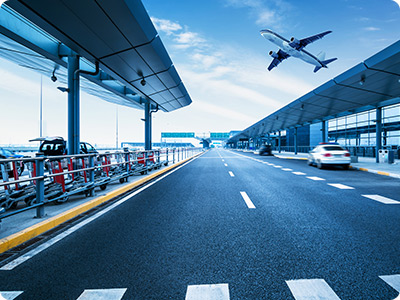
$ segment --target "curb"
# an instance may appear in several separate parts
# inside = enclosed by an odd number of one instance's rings
[[[171,170],[203,153],[202,152],[161,170],[137,181],[117,189],[111,192],[70,209],[56,216],[50,218],[9,236],[4,238],[0,239],[0,254],[17,246],[65,222],[99,205],[111,200],[116,197],[149,181]]]

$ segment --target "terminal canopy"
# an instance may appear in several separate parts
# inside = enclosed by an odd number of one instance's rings
[[[61,58],[72,52],[82,57],[88,66],[93,66],[95,62],[99,62],[102,73],[94,79],[86,77],[90,81],[123,98],[125,101],[114,101],[114,97],[110,97],[106,100],[120,104],[142,108],[142,102],[150,101],[155,106],[166,112],[175,110],[190,104],[191,99],[176,70],[147,13],[140,0],[39,0],[8,0],[1,10],[0,32],[12,41],[0,40],[10,46],[15,42],[65,67],[66,60]],[[30,61],[30,67],[40,69],[40,59],[36,59],[37,66],[33,67]],[[14,51],[12,60],[18,60],[18,52]],[[26,57],[19,59],[26,61]],[[32,55],[31,60],[36,60]]]

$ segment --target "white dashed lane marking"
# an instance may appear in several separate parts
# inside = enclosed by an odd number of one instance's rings
[[[283,171],[294,171],[292,169],[288,168],[282,168]]]
[[[328,185],[341,189],[355,189],[352,187],[341,184],[337,183],[339,184],[332,183],[328,183]]]
[[[383,280],[398,292],[400,293],[400,274],[395,274],[397,275],[390,275],[378,276]],[[397,297],[395,300],[398,299]]]
[[[286,282],[290,289],[293,295],[296,300],[312,300],[310,299],[319,300],[341,300],[336,294],[330,287],[325,280],[321,279],[303,279],[301,280],[290,280]]]
[[[396,200],[391,199],[383,196],[377,195],[361,195],[364,197],[380,202],[384,204],[400,204],[400,202]]]
[[[127,289],[99,289],[95,290],[85,290],[80,296],[77,300],[118,300],[122,299],[123,296]]]
[[[233,172],[229,171],[229,175],[232,177],[236,176],[234,175]]]
[[[315,181],[325,181],[325,179],[319,177],[313,176],[307,176],[307,178]]]
[[[3,291],[1,292],[0,293],[0,299],[3,300],[3,299],[8,300],[13,300],[23,293],[22,291]]]
[[[228,300],[230,299],[229,292],[229,288],[228,284],[212,284],[210,285],[190,285],[188,286],[186,295],[185,300],[203,300],[207,299],[212,300],[216,299],[221,300]]]
[[[300,172],[292,172],[293,174],[298,175],[306,175],[306,173]]]
[[[282,166],[276,165],[273,166],[276,168],[282,168]]]
[[[225,163],[224,165],[227,167],[229,165]]]
[[[241,192],[240,193],[245,202],[248,207],[248,208],[253,209],[255,209],[256,208],[250,199],[246,192],[243,191]]]

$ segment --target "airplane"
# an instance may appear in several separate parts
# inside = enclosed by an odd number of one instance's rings
[[[327,68],[328,64],[336,60],[336,58],[325,60],[325,55],[322,51],[318,56],[315,56],[309,52],[304,49],[307,45],[319,39],[332,32],[333,31],[328,31],[312,36],[299,40],[293,37],[289,40],[288,40],[276,33],[268,29],[260,30],[261,35],[268,40],[275,44],[281,48],[276,52],[270,50],[269,55],[273,57],[273,60],[267,69],[270,71],[275,67],[276,67],[284,60],[292,56],[300,59],[306,62],[316,66],[313,71],[316,72],[322,68]]]

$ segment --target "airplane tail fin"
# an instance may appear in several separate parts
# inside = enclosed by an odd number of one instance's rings
[[[325,52],[320,52],[317,56],[318,60],[323,61],[325,60],[325,56],[326,56]]]
[[[332,62],[336,60],[337,60],[337,58],[334,58],[330,59],[321,61],[321,66],[316,66],[314,70],[314,73],[321,69],[322,67],[327,68],[327,65]]]

